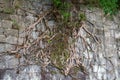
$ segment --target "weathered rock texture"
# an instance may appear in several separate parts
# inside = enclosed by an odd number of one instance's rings
[[[24,41],[23,42],[24,35],[23,30],[24,32],[25,28],[36,21],[36,18],[34,14],[39,14],[45,11],[50,9],[50,5],[46,5],[52,3],[48,0],[34,0],[24,1],[26,0],[21,1],[22,6],[25,10],[29,9],[29,11],[28,12],[20,9],[17,9],[13,14],[11,11],[9,15],[7,11],[7,14],[4,8],[4,7],[9,8],[9,6],[17,1],[18,0],[14,0],[14,2],[11,0],[9,2],[5,2],[5,0],[0,0],[0,80],[120,80],[120,21],[120,14],[114,16],[112,20],[106,18],[101,10],[97,8],[93,8],[90,10],[86,8],[80,8],[84,10],[85,10],[85,14],[87,19],[86,24],[85,22],[87,28],[91,33],[96,35],[100,42],[98,45],[94,40],[89,38],[81,29],[78,34],[82,34],[85,35],[87,41],[90,45],[92,47],[93,51],[88,51],[83,48],[85,47],[81,45],[82,41],[80,38],[75,42],[76,46],[76,51],[82,58],[82,62],[84,65],[86,69],[87,73],[86,75],[79,71],[76,75],[74,74],[70,76],[65,76],[59,72],[59,70],[54,67],[50,65],[49,65],[43,70],[40,64],[34,64],[34,62],[28,61],[26,60],[25,56],[24,56],[20,58],[19,54],[9,53],[10,50],[16,50],[16,44],[22,45]],[[43,32],[47,29],[46,28],[45,25],[42,22],[35,27]],[[53,28],[55,24],[54,20],[50,20],[49,19],[48,24],[51,29]],[[35,39],[39,36],[37,31],[35,29],[32,34],[33,38],[34,39]],[[44,48],[45,47],[41,41],[40,45]],[[31,5],[30,1],[31,2],[33,3]],[[28,62],[29,64],[26,63]]]
[[[99,39],[100,39],[101,43],[101,44],[97,46],[93,43],[91,43],[92,46],[95,52],[96,53],[89,52],[91,53],[83,53],[87,59],[85,59],[85,63],[86,67],[88,67],[89,72],[89,76],[88,80],[118,80],[120,79],[119,66],[120,68],[119,63],[119,56],[120,50],[119,52],[120,44],[120,26],[119,28],[120,23],[118,23],[119,21],[119,15],[115,16],[114,19],[111,20],[104,17],[102,11],[98,9],[93,9],[91,14],[91,10],[87,10],[86,13],[87,18],[90,23],[88,23],[89,26],[87,27],[93,27],[91,31],[96,34]],[[89,24],[92,23],[93,25]],[[89,67],[88,65],[89,63]]]

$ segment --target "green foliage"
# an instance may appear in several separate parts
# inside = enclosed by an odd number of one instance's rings
[[[68,20],[70,16],[70,15],[69,11],[68,11],[71,5],[70,4],[70,3],[64,1],[63,3],[61,0],[53,0],[54,7],[57,8],[55,9],[59,11],[61,16],[62,16],[63,21],[66,21],[64,22],[68,21]]]
[[[107,14],[109,13],[111,15],[115,14],[117,11],[118,3],[117,5],[118,0],[99,0],[100,2],[101,7],[102,7],[106,15]]]
[[[60,10],[61,9],[68,9],[70,7],[70,3],[66,2],[62,2],[61,0],[53,0],[53,3],[56,8]]]
[[[70,16],[70,13],[66,11],[62,10],[61,9],[61,14],[64,21],[67,22]]]
[[[86,19],[86,18],[85,14],[81,13],[79,15],[79,19],[85,21]]]
[[[87,5],[88,6],[90,7],[88,8],[96,6],[94,7],[101,7],[104,11],[105,14],[110,14],[111,15],[115,14],[118,10],[117,9],[119,5],[120,7],[119,2],[118,0],[85,0],[85,2]]]
[[[7,8],[7,7],[3,9],[3,13],[9,14],[13,14],[15,11],[15,9],[13,8]]]
[[[53,0],[54,6],[56,6],[58,9],[62,4],[61,0]]]

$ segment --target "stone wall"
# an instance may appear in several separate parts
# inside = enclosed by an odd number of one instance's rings
[[[39,0],[28,0],[30,1],[21,0],[20,4],[21,4],[22,9],[17,9],[16,8],[14,12],[9,11],[8,10],[10,6],[13,7],[12,5],[16,5],[15,4],[17,0],[11,0],[8,2],[3,1],[5,0],[0,0],[0,11],[0,79],[3,80],[120,80],[120,21],[120,16],[119,14],[113,17],[113,19],[108,19],[110,18],[105,17],[101,9],[96,8],[88,9],[84,7],[80,9],[85,10],[85,14],[87,19],[85,23],[86,28],[93,34],[95,34],[98,39],[101,42],[97,44],[93,39],[89,38],[87,34],[84,35],[84,31],[82,30],[78,31],[79,35],[83,34],[87,41],[90,45],[92,47],[93,51],[87,50],[85,50],[83,45],[81,45],[82,41],[80,37],[75,43],[76,45],[76,52],[81,56],[83,65],[85,66],[87,73],[88,74],[84,74],[80,71],[79,70],[77,74],[74,74],[70,76],[65,76],[61,73],[60,73],[58,69],[50,65],[47,66],[43,71],[42,66],[43,65],[37,64],[36,64],[30,59],[26,59],[23,52],[19,53],[13,51],[18,49],[18,44],[20,48],[24,43],[24,35],[25,37],[24,31],[28,26],[34,23],[37,19],[36,15],[34,14],[41,14],[46,11],[50,9],[51,8],[50,4],[52,3],[48,0],[43,0],[45,1]],[[42,21],[36,26],[36,28],[32,33],[32,39],[35,39],[40,36],[37,34],[41,31],[41,32],[43,32],[47,30],[47,28]],[[49,19],[47,23],[48,23],[50,29],[54,28],[55,26],[55,22],[53,19]],[[44,45],[41,41],[41,47],[44,47]],[[7,11],[5,11],[4,7],[6,7]],[[12,49],[13,53],[9,53]],[[37,29],[40,30],[40,31],[35,30]]]
[[[113,19],[109,19],[106,17],[104,17],[104,15],[102,11],[98,9],[93,9],[91,13],[91,10],[87,10],[86,13],[87,18],[89,22],[88,25],[92,27],[92,30],[91,31],[96,34],[98,38],[99,38],[101,43],[99,44],[101,45],[96,46],[95,43],[91,43],[91,45],[93,48],[95,52],[96,53],[90,52],[89,54],[85,52],[84,54],[88,60],[89,61],[85,60],[86,68],[87,66],[90,73],[88,74],[90,74],[88,80],[118,80],[120,79],[119,74],[120,76],[119,69],[119,56],[120,50],[119,52],[120,44],[119,46],[120,42],[120,29],[119,24],[120,26],[119,19],[119,15],[114,16]],[[91,22],[92,24],[92,25],[90,24]],[[89,59],[88,57],[89,55]],[[88,65],[89,63],[89,67]],[[91,65],[93,66],[90,66]]]

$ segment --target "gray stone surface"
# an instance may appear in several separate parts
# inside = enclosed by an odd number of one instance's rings
[[[97,17],[100,15],[96,13],[99,11],[93,12],[92,11],[92,10],[90,11],[93,13],[90,14],[87,13],[87,19],[92,23],[95,25],[99,25],[98,29],[100,26],[102,30],[102,26],[103,28],[102,32],[97,32],[101,30],[99,30],[95,33],[98,35],[98,33],[102,42],[102,43],[98,46],[102,48],[99,49],[99,48],[95,46],[95,48],[92,48],[96,51],[95,52],[91,54],[92,53],[85,53],[86,57],[87,56],[86,58],[88,58],[88,56],[90,56],[89,59],[90,57],[89,62],[90,60],[90,65],[94,66],[90,68],[94,68],[92,69],[87,69],[89,70],[89,74],[90,74],[88,79],[87,80],[114,80],[116,78],[117,78],[116,80],[119,78],[119,75],[117,71],[118,71],[117,69],[119,61],[118,62],[116,58],[117,56],[117,52],[116,45],[115,34],[117,39],[119,35],[118,33],[116,36],[115,32],[118,30],[115,30],[120,28],[118,28],[119,24],[113,23],[115,22],[105,17],[102,17],[102,15],[101,15],[101,19],[97,19]],[[87,66],[89,65],[85,62],[85,63]],[[94,44],[90,45],[93,47]],[[113,69],[113,72],[110,73],[110,71],[112,71]],[[114,66],[116,68],[111,68]]]
[[[4,44],[0,44],[0,52],[4,52],[5,50],[5,45]]]
[[[25,26],[33,24],[36,19],[37,18],[33,17],[33,14],[28,13],[26,17],[25,16],[25,21],[23,22],[28,23],[24,25],[27,25]]]
[[[16,59],[15,56],[11,56],[7,55],[8,56],[3,56],[4,58],[5,68],[14,68],[14,69],[18,66],[19,62],[17,57]]]
[[[19,36],[18,40],[18,44],[21,45],[23,44],[24,38],[20,38]]]
[[[5,44],[5,48],[7,52],[8,51],[15,50],[15,46],[10,44]]]
[[[10,18],[13,22],[14,24],[14,22],[19,23],[20,19],[21,21],[21,16],[17,15],[10,15]]]
[[[51,21],[53,20],[47,22],[48,27],[52,30],[55,26],[55,21]]]
[[[11,29],[12,27],[12,22],[7,20],[2,20],[1,25],[1,27],[7,29]]]
[[[17,38],[12,36],[8,36],[6,39],[6,42],[10,44],[17,44]]]
[[[24,30],[26,26],[25,25],[24,16],[23,18],[21,14],[21,16],[19,15],[10,15],[10,17],[13,23],[13,28],[17,28],[17,31],[18,29],[20,33],[24,31],[22,30]],[[27,25],[27,27],[28,27],[28,26]]]
[[[115,38],[118,39],[120,38],[120,30],[118,31],[116,31],[115,34]]]
[[[0,42],[5,42],[6,38],[4,35],[0,35]]]
[[[14,29],[6,29],[5,32],[6,30],[6,35],[9,36],[18,37],[18,30]]]
[[[26,27],[24,22],[22,21],[18,23],[19,27],[19,32],[20,34],[24,32],[22,31],[24,31]]]
[[[0,35],[3,35],[4,33],[4,29],[2,28],[0,28]]]
[[[1,69],[1,72],[3,73],[0,73],[1,75],[1,76],[0,76],[2,80],[41,80],[42,79],[40,74],[41,72],[41,68],[39,66],[35,65],[32,65],[24,67],[24,69],[19,72],[21,73],[17,74],[16,74],[15,70],[11,68]],[[3,74],[4,72],[4,75],[2,75]]]
[[[63,80],[65,77],[63,75],[59,74],[56,74],[52,76],[52,80]]]
[[[3,75],[3,80],[17,80],[15,79],[16,77],[16,72],[15,71],[11,69],[12,70],[7,69],[9,70],[6,70],[4,76]]]
[[[41,74],[40,76],[41,70],[40,66],[35,65],[31,65],[29,66],[28,66],[22,71],[20,73],[16,78],[16,80],[41,80]]]
[[[42,21],[41,23],[37,25],[37,29],[43,32],[44,31],[46,30],[46,27]]]
[[[32,34],[33,39],[37,39],[39,34],[38,32],[33,31]]]

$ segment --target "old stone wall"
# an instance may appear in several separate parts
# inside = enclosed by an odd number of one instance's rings
[[[120,15],[119,13],[111,19],[104,16],[104,14],[101,9],[95,8],[89,9],[85,7],[81,8],[81,9],[85,11],[86,18],[85,25],[88,30],[98,38],[99,43],[96,43],[93,38],[92,38],[82,30],[79,31],[78,34],[79,35],[83,34],[83,37],[85,37],[87,41],[90,45],[92,48],[92,52],[89,47],[88,50],[84,49],[84,45],[80,45],[84,42],[83,41],[80,37],[75,43],[76,47],[75,49],[77,53],[81,56],[83,65],[86,69],[87,74],[84,74],[80,71],[76,74],[65,76],[61,73],[60,73],[58,69],[50,65],[48,65],[45,69],[44,71],[42,65],[35,63],[33,60],[33,63],[30,55],[30,59],[26,59],[24,51],[19,53],[13,52],[16,50],[20,47],[23,47],[25,35],[24,30],[30,25],[34,23],[37,19],[36,14],[38,15],[43,13],[51,8],[50,4],[52,3],[48,0],[28,0],[30,1],[21,0],[19,3],[22,8],[22,9],[17,8],[19,9],[12,10],[15,8],[11,5],[15,5],[19,6],[16,1],[18,0],[9,0],[11,1],[7,2],[4,0],[0,0],[0,80],[120,80],[120,21]],[[38,34],[46,31],[47,27],[45,26],[43,21],[41,21],[41,22],[37,24],[35,29],[32,32],[32,36],[31,40],[36,39],[40,36]],[[55,22],[54,20],[50,18],[47,22],[49,26],[48,27],[52,30],[55,26]],[[44,43],[40,41],[40,45],[43,49],[45,47]],[[9,51],[13,51],[12,53]]]
[[[109,19],[103,16],[103,12],[101,10],[97,9],[93,9],[91,13],[91,10],[87,10],[86,13],[87,18],[89,22],[88,23],[89,26],[88,27],[92,26],[91,30],[92,29],[91,31],[99,38],[101,43],[97,46],[93,43],[91,43],[91,45],[93,48],[95,52],[94,54],[94,52],[90,52],[86,53],[87,52],[87,50],[84,54],[86,58],[88,58],[89,59],[85,59],[86,68],[87,66],[90,73],[88,74],[90,74],[88,80],[118,80],[120,79],[119,75],[120,77],[119,70],[119,56],[120,50],[119,52],[120,43],[120,39],[119,41],[120,37],[120,29],[119,24],[120,26],[119,19],[119,15],[115,15],[117,16],[113,17],[113,19]],[[89,63],[89,67],[88,65]]]

